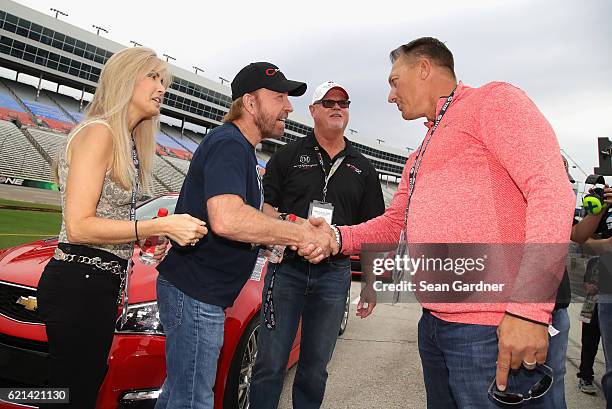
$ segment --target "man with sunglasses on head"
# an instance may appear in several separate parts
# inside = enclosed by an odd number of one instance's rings
[[[251,407],[258,409],[276,409],[282,389],[285,371],[300,319],[302,323],[301,332],[300,357],[293,386],[293,408],[298,409],[319,408],[323,399],[328,374],[327,365],[331,358],[340,328],[350,284],[350,261],[348,256],[340,255],[330,257],[315,265],[296,254],[286,252],[280,264],[269,264],[263,293],[262,322],[258,336],[258,353],[252,379],[250,399]],[[316,89],[309,109],[314,121],[314,129],[306,136],[284,146],[275,153],[267,164],[264,180],[265,203],[263,209],[266,214],[283,219],[298,217],[297,222],[302,223],[310,216],[324,217],[329,224],[354,225],[365,221],[384,213],[384,202],[377,172],[371,163],[343,136],[349,120],[349,97],[345,87],[329,80]]]

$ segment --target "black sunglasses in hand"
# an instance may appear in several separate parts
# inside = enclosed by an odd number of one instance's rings
[[[333,108],[337,103],[339,107],[343,109],[348,108],[351,102],[350,100],[336,100],[324,99],[322,100],[316,101],[315,104],[320,104],[325,108],[330,109],[328,108]]]
[[[515,393],[504,391],[500,391],[497,387],[495,378],[488,390],[489,395],[498,402],[508,405],[518,405],[530,400],[540,398],[550,390],[554,379],[554,371],[548,365],[540,364],[535,369],[543,374],[543,377],[530,388],[528,393],[525,397],[522,393]]]

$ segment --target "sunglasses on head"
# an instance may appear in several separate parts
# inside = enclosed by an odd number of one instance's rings
[[[495,400],[506,405],[518,405],[530,400],[539,398],[548,392],[552,385],[554,377],[552,368],[543,364],[541,365],[537,365],[536,369],[543,374],[543,377],[532,386],[526,396],[520,393],[516,393],[501,391],[497,388],[496,379],[494,379],[488,391],[489,395]]]
[[[315,104],[320,104],[325,108],[330,109],[328,108],[333,108],[337,103],[340,108],[348,108],[351,102],[350,100],[336,100],[325,99],[315,102]]]

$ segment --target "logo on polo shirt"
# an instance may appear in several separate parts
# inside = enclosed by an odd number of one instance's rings
[[[305,154],[301,154],[298,159],[299,163],[293,165],[294,170],[295,169],[308,169],[316,167],[320,166],[319,165],[316,161],[316,163],[311,163],[311,159],[309,155]]]
[[[346,163],[346,166],[358,174],[361,174],[362,172],[363,171],[352,164],[348,163]]]

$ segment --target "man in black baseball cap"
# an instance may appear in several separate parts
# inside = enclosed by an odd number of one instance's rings
[[[247,139],[252,138],[255,145],[264,139],[273,138],[280,138],[284,132],[286,119],[293,108],[287,96],[300,96],[305,93],[307,85],[302,82],[288,80],[276,65],[266,62],[254,62],[241,69],[235,77],[231,84],[233,102],[228,113],[222,120],[226,123],[232,123],[242,132]]]
[[[232,96],[233,101],[247,93],[255,91],[262,88],[282,93],[286,93],[290,96],[300,96],[304,94],[307,88],[305,83],[296,81],[288,80],[276,65],[266,62],[256,62],[248,65],[238,72],[231,84]]]
[[[307,84],[287,80],[275,65],[264,63],[254,63],[241,70],[232,83],[233,102],[223,124],[213,129],[195,151],[178,199],[175,213],[190,214],[205,221],[209,227],[209,233],[195,245],[183,247],[174,242],[169,253],[160,265],[157,286],[160,314],[166,338],[166,380],[156,405],[158,409],[185,407],[196,407],[200,409],[214,409],[213,391],[219,354],[223,343],[224,309],[232,305],[250,276],[258,256],[258,244],[269,245],[277,244],[304,249],[314,248],[326,256],[337,253],[338,246],[328,227],[320,228],[308,223],[289,223],[262,213],[264,198],[255,147],[262,139],[282,137],[287,116],[293,110],[288,95],[303,95]],[[177,311],[182,317],[179,323],[167,320],[177,315]]]

